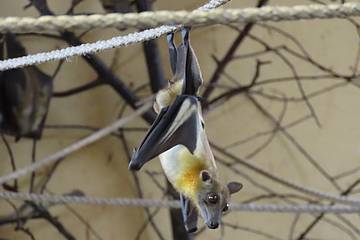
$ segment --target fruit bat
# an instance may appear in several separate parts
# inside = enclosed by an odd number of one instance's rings
[[[1,72],[0,77],[0,131],[6,134],[13,135],[17,140],[23,137],[28,137],[37,139],[41,137],[42,131],[48,110],[49,104],[52,94],[53,85],[51,77],[44,73],[34,66],[22,68],[14,69]],[[26,55],[26,51],[13,34],[7,33],[2,36],[2,45],[0,48],[0,59],[20,57]]]
[[[173,42],[173,35],[168,35],[170,61],[174,76],[170,86],[158,95],[154,107],[159,113],[140,145],[134,152],[129,166],[130,170],[138,170],[147,162],[159,155],[162,167],[167,178],[181,196],[180,201],[185,227],[188,232],[196,232],[198,212],[209,228],[214,229],[218,227],[221,221],[222,212],[227,211],[230,194],[237,192],[242,188],[242,184],[234,182],[225,185],[220,182],[215,161],[205,131],[204,121],[202,116],[200,100],[197,95],[198,90],[202,83],[202,78],[197,59],[189,41],[189,29],[185,28],[182,32],[182,43],[177,48]]]

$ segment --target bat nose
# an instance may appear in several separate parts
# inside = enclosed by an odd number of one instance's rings
[[[220,223],[214,222],[210,222],[208,225],[208,226],[210,229],[214,229],[218,228],[219,224]]]

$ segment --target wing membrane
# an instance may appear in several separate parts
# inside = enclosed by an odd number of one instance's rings
[[[195,207],[191,201],[187,198],[181,194],[180,193],[180,198],[181,210],[183,218],[185,229],[190,233],[196,232],[197,230],[198,213]]]
[[[197,129],[200,124],[199,110],[200,106],[197,97],[182,95],[177,97],[172,105],[162,110],[142,141],[139,148],[135,150],[131,161],[128,167],[133,170],[138,170],[147,162],[164,152],[177,145],[181,144],[188,148],[189,151],[193,153],[195,149],[197,140]]]

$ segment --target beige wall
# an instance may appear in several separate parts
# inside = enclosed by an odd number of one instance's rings
[[[314,159],[332,176],[359,166],[359,124],[358,103],[360,99],[359,88],[347,84],[310,100],[321,122],[320,129],[311,118],[288,131]],[[110,197],[138,197],[133,180],[127,169],[127,160],[119,139],[108,137],[66,158],[57,170],[48,187],[49,191],[60,194],[80,189],[89,196]],[[340,73],[349,73],[357,53],[359,39],[353,26],[343,20],[324,20],[275,23],[271,24],[293,34],[316,60]],[[52,99],[47,124],[79,124],[101,127],[114,121],[124,103],[109,87],[101,87],[73,97]],[[273,124],[253,105],[246,96],[240,95],[205,115],[209,138],[218,145],[223,146],[273,128]],[[278,133],[267,147],[254,157],[248,160],[274,174],[305,186],[334,193],[338,193],[324,177],[320,175],[297,148],[283,134]],[[134,239],[145,218],[143,209],[131,207],[75,206],[76,211],[87,220],[103,239]],[[235,32],[224,26],[214,26],[195,29],[192,34],[192,44],[198,55],[205,80],[209,79],[216,66],[210,55],[221,58],[236,36]],[[116,58],[113,70],[133,88],[146,84],[148,78],[141,45],[102,52],[98,54],[108,65]],[[237,224],[269,233],[281,239],[288,239],[290,224],[294,218],[293,214],[236,213],[224,217],[225,222]],[[78,56],[67,60],[55,81],[55,90],[61,91],[97,78],[95,72]],[[46,130],[43,138],[38,145],[38,160],[89,134],[82,130]],[[57,206],[50,209],[78,239],[96,239],[76,217],[63,206]],[[262,68],[260,80],[291,76],[289,68],[275,54],[266,54],[258,58],[272,62]],[[243,84],[248,83],[254,73],[255,61],[251,59],[231,62],[226,71]],[[243,181],[245,189],[233,199],[236,203],[264,193],[248,181],[220,165],[221,176],[227,181],[234,180]],[[150,162],[138,175],[146,198],[160,199],[162,194],[144,171],[160,171],[159,161]],[[297,84],[293,81],[259,86],[254,89],[273,94],[279,92],[289,97],[300,97]],[[347,234],[326,222],[322,222],[308,235],[322,239],[350,239]],[[23,16],[36,15],[35,9],[21,10],[27,1],[4,1],[0,2],[0,16],[18,15]],[[65,47],[63,43],[40,38],[22,37],[30,53]],[[32,230],[37,239],[63,239],[56,231],[42,220],[31,222],[25,226]],[[27,165],[31,160],[31,141],[23,140],[12,144],[18,168]],[[288,102],[283,123],[285,125],[310,113],[304,102]],[[291,41],[274,33],[258,27],[252,32],[273,46],[286,45],[299,51]],[[193,9],[204,1],[173,1],[157,0],[155,9]],[[253,179],[279,193],[297,193],[239,166],[238,170],[250,175]],[[228,150],[243,158],[269,139],[269,135]],[[299,75],[319,75],[324,73],[301,60],[290,57]],[[224,239],[241,239],[258,240],[267,238],[244,231],[236,231],[226,228]],[[155,219],[166,239],[171,239],[168,211],[162,209]],[[305,92],[310,93],[342,81],[331,79],[304,82]],[[284,103],[268,100],[255,96],[274,116],[278,117],[284,109]],[[83,40],[91,42],[100,39],[107,39],[117,33],[110,29],[94,31],[86,35]],[[8,156],[4,146],[0,143],[0,175],[11,172]],[[0,238],[11,239],[27,239],[23,233],[13,231],[14,226],[0,228]],[[101,12],[101,7],[96,0],[86,0],[78,7],[78,11],[89,12]],[[243,54],[263,49],[259,45],[247,39],[236,53]],[[312,221],[313,216],[301,215],[295,231],[295,237]],[[70,1],[50,0],[50,6],[60,14],[66,9]],[[165,40],[160,38],[161,50],[167,77],[170,77]],[[205,231],[198,239],[219,239],[221,231]],[[128,133],[128,138],[132,147],[138,143],[144,133]],[[0,201],[0,215],[12,214],[12,208],[5,201]],[[308,4],[310,1],[299,1],[273,0],[274,5]],[[354,181],[359,174],[354,174],[338,182],[344,189]],[[233,1],[228,7],[252,6],[255,1]],[[141,239],[158,239],[149,226]],[[39,66],[50,74],[55,67],[56,63],[47,63]],[[29,178],[21,178],[21,191],[27,191]],[[359,226],[358,217],[347,217],[355,226]],[[285,203],[281,200],[264,200],[259,203]],[[138,120],[130,126],[146,126],[142,120]],[[228,79],[221,77],[221,83],[232,86]],[[335,216],[329,215],[328,220],[340,222]],[[148,89],[139,93],[144,97],[149,93]],[[159,180],[164,186],[164,178],[159,176]]]

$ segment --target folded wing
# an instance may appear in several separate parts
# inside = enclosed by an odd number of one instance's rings
[[[198,136],[197,132],[199,126],[201,126],[201,122],[199,110],[200,106],[198,99],[194,96],[180,95],[175,100],[173,104],[168,107],[162,109],[162,110],[142,141],[138,149],[135,150],[128,168],[134,170],[138,170],[147,162],[173,147],[180,144],[188,148],[189,151],[193,153],[195,149]]]

